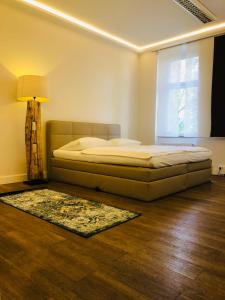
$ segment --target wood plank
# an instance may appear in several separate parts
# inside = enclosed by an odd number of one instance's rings
[[[109,299],[143,299],[216,300],[225,299],[225,178],[214,178],[212,184],[206,184],[150,203],[146,203],[70,185],[53,182],[49,184],[49,188],[92,200],[143,213],[140,217],[86,239],[17,209],[0,202],[0,292],[3,300],[20,299]],[[0,193],[31,188],[22,183],[0,186]]]

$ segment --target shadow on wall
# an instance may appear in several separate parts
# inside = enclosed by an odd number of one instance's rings
[[[5,176],[14,172],[16,165],[16,170],[17,174],[25,172],[25,163],[24,140],[24,124],[25,120],[26,104],[16,101],[17,77],[8,70],[4,65],[0,64],[0,137],[1,135],[0,144],[1,153],[0,160],[0,177]]]
[[[0,63],[0,105],[2,110],[2,105],[5,105],[12,104],[12,102],[15,102],[16,98],[17,78],[17,77],[8,70],[2,65]],[[0,112],[1,114],[1,109]]]

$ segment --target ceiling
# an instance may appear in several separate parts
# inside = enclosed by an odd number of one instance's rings
[[[132,49],[138,52],[142,52],[148,49],[154,50],[184,42],[206,37],[211,35],[220,34],[225,32],[225,0],[191,0],[200,2],[203,5],[216,16],[216,20],[205,25],[195,17],[186,11],[172,0],[62,0],[20,0],[18,1],[31,6],[35,9],[41,10],[44,13],[52,15],[59,18],[63,21],[69,22],[84,29],[114,41]]]
[[[41,0],[43,3],[60,10],[68,14],[87,22],[130,42],[139,46],[150,44],[175,36],[204,27],[205,25],[203,24],[196,18],[191,15],[171,0],[62,0]],[[217,21],[225,20],[225,0],[202,0],[201,2],[218,17]]]

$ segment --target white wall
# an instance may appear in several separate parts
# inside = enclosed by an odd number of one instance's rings
[[[154,144],[155,140],[155,128],[156,94],[156,85],[157,63],[157,56],[156,52],[146,52],[139,55],[139,64],[138,75],[139,85],[138,102],[139,112],[138,117],[139,115],[138,126],[138,136],[141,141],[145,144]]]
[[[115,44],[66,24],[59,22],[50,16],[47,17],[38,12],[34,12],[29,8],[20,3],[2,0],[0,4],[0,34],[1,38],[0,53],[0,161],[0,183],[23,180],[26,171],[24,139],[24,128],[26,104],[16,101],[16,93],[17,77],[26,74],[44,75],[48,77],[50,103],[42,103],[42,113],[43,121],[53,119],[113,123],[121,124],[123,137],[137,138],[137,71],[138,55]]]

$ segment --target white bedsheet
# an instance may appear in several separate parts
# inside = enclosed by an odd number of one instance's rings
[[[118,147],[109,147],[91,148],[81,151],[54,150],[54,157],[73,160],[92,162],[99,163],[113,164],[145,167],[158,168],[185,163],[202,161],[211,158],[212,152],[206,148],[198,147],[176,146],[166,146],[156,145],[146,146],[140,145],[142,146]]]

